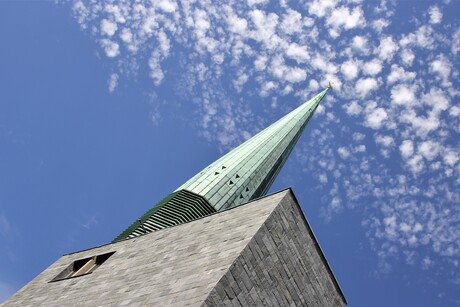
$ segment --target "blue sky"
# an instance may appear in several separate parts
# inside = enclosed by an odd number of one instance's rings
[[[458,306],[460,302],[460,216],[459,105],[460,1],[314,1],[299,4],[295,1],[175,1],[133,2],[76,1],[69,3],[0,1],[0,33],[3,41],[0,50],[0,287],[0,302],[10,296],[63,254],[109,242],[149,208],[211,162],[321,90],[331,80],[335,86],[316,113],[272,189],[272,192],[292,185],[351,306]]]

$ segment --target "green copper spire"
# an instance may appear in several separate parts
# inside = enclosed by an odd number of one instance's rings
[[[265,195],[300,137],[305,127],[327,91],[333,87],[329,85],[326,89],[285,116],[214,162],[189,180],[147,212],[113,241],[117,241],[138,236],[149,232],[187,222],[219,211],[243,204],[253,199]]]

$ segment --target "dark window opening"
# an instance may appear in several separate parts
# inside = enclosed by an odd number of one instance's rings
[[[86,275],[91,273],[104,263],[108,258],[112,256],[115,252],[108,253],[91,257],[77,260],[72,263],[64,270],[53,279],[50,281],[52,282],[81,276]]]

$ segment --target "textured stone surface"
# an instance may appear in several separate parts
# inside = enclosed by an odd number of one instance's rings
[[[236,259],[205,301],[204,306],[311,306],[345,306],[346,302],[326,262],[310,228],[291,193],[288,193],[243,250],[241,256]]]
[[[233,209],[221,212],[199,220],[151,233],[137,238],[65,255],[38,276],[3,304],[7,306],[74,306],[83,305],[176,306],[192,305],[251,306],[264,304],[273,306],[308,305],[338,306],[345,305],[334,279],[290,190],[285,190]],[[48,283],[75,260],[105,253],[115,251],[114,255],[92,273],[84,276]]]

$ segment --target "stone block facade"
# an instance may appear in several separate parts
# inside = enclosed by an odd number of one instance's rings
[[[150,233],[140,237],[65,255],[58,260],[5,302],[3,306],[217,306],[344,306],[346,301],[318,244],[291,190],[287,189],[243,205],[184,224]],[[52,281],[76,261],[112,252],[115,253],[98,267],[88,274],[56,281]]]

